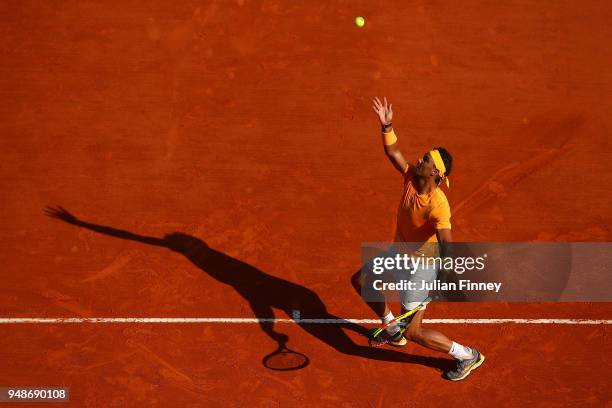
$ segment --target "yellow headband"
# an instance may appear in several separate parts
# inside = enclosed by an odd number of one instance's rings
[[[448,178],[445,174],[446,172],[446,168],[439,152],[437,149],[432,149],[429,153],[433,160],[435,166],[438,170],[441,178],[445,183],[448,189],[450,185]]]

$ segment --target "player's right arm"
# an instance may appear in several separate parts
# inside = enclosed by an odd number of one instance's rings
[[[385,153],[395,168],[404,173],[408,167],[408,162],[399,150],[397,142],[397,138],[392,127],[392,116],[393,118],[392,104],[389,105],[385,96],[383,104],[376,96],[373,101],[373,109],[377,115],[381,125],[382,131],[383,142]]]

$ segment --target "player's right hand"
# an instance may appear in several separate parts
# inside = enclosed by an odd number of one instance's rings
[[[382,126],[389,125],[392,121],[393,113],[392,108],[392,104],[388,104],[386,97],[384,97],[384,103],[381,102],[377,96],[373,100],[373,109],[377,115]]]

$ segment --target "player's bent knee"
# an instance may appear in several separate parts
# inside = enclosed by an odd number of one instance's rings
[[[407,339],[411,341],[418,342],[423,339],[423,333],[420,327],[413,327],[415,328],[410,328],[406,331],[404,335]]]

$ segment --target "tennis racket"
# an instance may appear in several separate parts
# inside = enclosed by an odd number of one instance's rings
[[[369,334],[368,338],[369,345],[372,347],[381,347],[386,344],[389,343],[392,337],[385,330],[385,329],[396,322],[400,327],[400,333],[403,334],[415,314],[424,308],[426,304],[432,300],[432,297],[428,297],[416,307],[394,318],[394,319],[378,328],[372,329]]]

